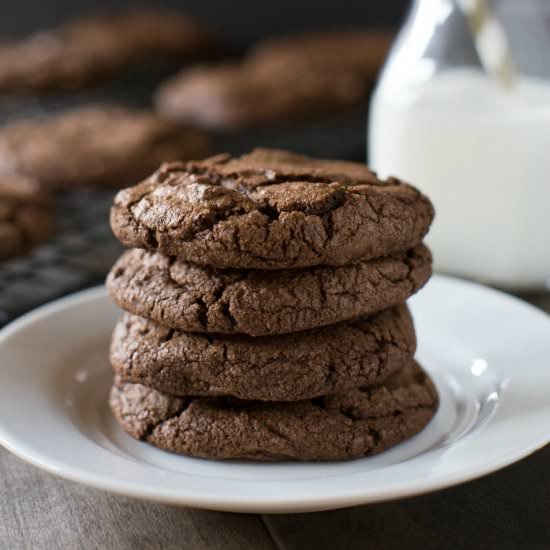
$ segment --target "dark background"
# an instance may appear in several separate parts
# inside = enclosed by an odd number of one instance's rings
[[[247,0],[170,0],[139,2],[124,0],[0,0],[0,33],[3,37],[21,35],[37,29],[55,25],[72,16],[88,12],[117,9],[128,6],[142,6],[146,5],[163,6],[185,10],[214,25],[223,28],[228,37],[239,44],[245,44],[263,36],[299,29],[331,26],[368,25],[399,25],[409,5],[409,0]]]

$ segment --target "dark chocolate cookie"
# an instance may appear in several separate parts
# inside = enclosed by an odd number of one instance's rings
[[[117,379],[111,391],[110,404],[116,418],[126,432],[135,438],[172,452],[207,458],[226,459],[329,461],[350,459],[380,452],[414,435],[423,429],[433,416],[437,408],[438,398],[435,388],[428,375],[412,362],[380,385],[366,389],[356,389],[343,394],[289,403],[279,402],[244,401],[232,398],[172,397],[139,384],[124,383]]]
[[[0,129],[0,173],[16,172],[35,177],[48,187],[59,188],[75,186],[80,184],[122,186],[141,179],[154,170],[164,161],[185,158],[189,159],[203,156],[208,150],[208,141],[204,134],[196,130],[179,128],[148,111],[109,105],[99,105],[79,108],[45,118],[13,122]]]
[[[53,231],[53,213],[51,197],[41,187],[38,182],[32,179],[16,175],[0,176],[0,260],[28,252],[31,248],[49,238]]]
[[[219,270],[187,263],[138,249],[125,252],[114,265],[107,279],[107,288],[113,300],[125,310],[173,328],[191,332],[234,333],[256,336],[282,334],[315,328],[368,315],[403,302],[425,284],[431,275],[431,254],[423,244],[409,251],[374,260],[361,261],[337,268],[321,267],[285,271]]]
[[[80,18],[57,29],[40,32],[18,41],[0,43],[0,92],[30,91],[35,92],[44,90],[77,88],[114,73],[128,65],[143,64],[154,61],[161,61],[168,57],[184,60],[203,56],[204,52],[210,50],[211,36],[198,22],[188,16],[157,9],[140,9],[93,17]]]
[[[392,34],[384,31],[358,30],[338,32],[307,33],[270,39],[256,46],[244,60],[206,67],[196,67],[185,70],[161,85],[156,94],[156,105],[160,112],[173,119],[222,130],[234,130],[252,126],[296,122],[345,110],[365,99],[390,46]]]
[[[372,317],[340,324],[316,330],[279,336],[253,338],[235,335],[209,335],[188,333],[174,330],[127,313],[118,323],[113,334],[110,357],[114,370],[124,382],[140,383],[171,395],[185,396],[189,395],[202,396],[231,395],[243,399],[282,401],[293,401],[318,397],[366,386],[382,380],[408,362],[414,354],[416,345],[413,323],[406,305],[388,309]]]
[[[280,150],[258,149],[239,158],[220,155],[198,162],[166,164],[148,179],[136,186],[120,191],[115,198],[111,214],[111,224],[115,234],[123,244],[153,250],[199,264],[230,268],[282,269],[322,265],[342,265],[358,259],[370,259],[409,249],[420,242],[428,230],[434,214],[430,201],[415,188],[394,178],[381,180],[363,164],[343,161],[318,160]]]

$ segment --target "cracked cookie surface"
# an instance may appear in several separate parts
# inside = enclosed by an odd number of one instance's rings
[[[316,330],[279,336],[253,338],[237,335],[208,335],[176,331],[133,315],[125,314],[118,323],[113,334],[110,356],[112,366],[122,381],[142,384],[172,395],[187,396],[231,395],[243,399],[279,401],[293,401],[337,393],[377,383],[396,371],[414,356],[416,344],[413,322],[407,307],[404,305],[386,310],[371,317]]]
[[[114,265],[107,279],[107,288],[113,300],[125,310],[172,328],[193,332],[234,333],[255,336],[282,334],[311,329],[371,314],[403,302],[426,283],[431,274],[431,254],[423,244],[408,251],[373,260],[363,261],[335,268],[322,266],[297,270],[276,271],[240,270],[220,270],[199,266],[138,249],[125,252]]]
[[[350,459],[380,452],[420,432],[432,418],[437,408],[438,397],[434,386],[427,374],[417,365],[411,362],[380,385],[366,389],[356,389],[342,394],[290,403],[278,402],[246,401],[225,397],[212,398],[200,397],[172,397],[139,384],[124,383],[117,379],[111,391],[110,405],[116,419],[128,434],[165,450],[197,457],[224,459],[244,459],[278,461],[298,460],[327,461]]]
[[[166,164],[144,182],[118,192],[111,211],[111,226],[117,238],[125,245],[152,250],[198,264],[226,268],[280,269],[327,265],[343,265],[356,260],[376,258],[417,246],[428,230],[434,214],[430,201],[415,188],[394,178],[381,180],[363,164],[344,161],[318,160],[279,150],[258,149],[237,159],[222,154],[203,161]]]
[[[50,196],[39,184],[36,180],[17,175],[0,176],[0,260],[26,253],[36,245],[48,239],[53,231],[53,204]]]
[[[67,188],[80,185],[96,185],[120,187],[139,180],[166,161],[184,158],[196,158],[208,153],[209,147],[208,140],[204,134],[196,130],[178,127],[145,110],[107,104],[103,105],[89,105],[39,119],[16,121],[5,126],[0,131],[0,173],[20,173],[37,179],[46,186],[52,188]]]

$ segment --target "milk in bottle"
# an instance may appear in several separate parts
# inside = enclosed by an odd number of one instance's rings
[[[509,288],[527,289],[544,287],[550,277],[550,79],[519,73],[512,89],[506,89],[485,73],[479,64],[460,61],[445,64],[433,56],[418,54],[429,50],[425,42],[431,37],[426,30],[424,37],[409,24],[397,45],[372,100],[369,121],[369,165],[383,175],[395,175],[416,185],[432,199],[437,217],[426,241],[433,249],[435,269]],[[430,17],[432,26],[450,17],[440,8],[448,3],[431,0],[420,0],[432,5],[432,12],[424,14],[424,24]],[[407,41],[416,31],[418,38],[407,45]],[[550,48],[545,54],[550,64]],[[433,9],[438,3],[441,11]]]

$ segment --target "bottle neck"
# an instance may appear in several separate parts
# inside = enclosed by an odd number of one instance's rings
[[[419,50],[425,46],[423,56],[435,58],[439,66],[454,65],[464,63],[471,64],[473,60],[474,40],[458,0],[413,0],[404,31],[407,35],[407,47],[411,44],[418,58]],[[489,0],[490,17],[495,20],[504,33],[510,59],[517,73],[550,80],[550,56],[546,54],[550,49],[550,0]],[[491,40],[487,39],[489,50]],[[463,56],[457,52],[464,50]],[[494,33],[486,33],[494,37]],[[480,58],[476,52],[474,57]]]

